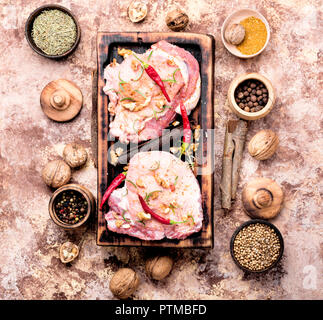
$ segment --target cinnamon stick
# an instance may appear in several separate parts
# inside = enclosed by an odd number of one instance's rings
[[[227,209],[231,209],[231,193],[232,171],[232,165],[234,148],[234,144],[232,138],[232,130],[235,125],[235,122],[231,122],[229,121],[226,126],[223,154],[222,167],[222,176],[220,186],[221,194],[222,208]]]
[[[247,121],[241,120],[240,119],[233,133],[232,134],[232,138],[234,145],[234,152],[232,166],[232,173],[231,192],[231,196],[232,200],[236,199],[236,193],[238,185],[240,168],[243,155],[243,151],[245,143],[247,131],[248,131],[248,125]]]
[[[221,194],[222,208],[227,209],[231,209],[231,203],[236,197],[236,192],[238,184],[239,178],[239,172],[242,158],[243,154],[243,150],[246,137],[247,129],[247,121],[241,120],[228,120],[226,127],[224,145],[222,167],[222,176],[220,186]]]

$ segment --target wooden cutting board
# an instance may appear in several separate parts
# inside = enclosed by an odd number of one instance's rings
[[[215,42],[213,36],[193,33],[140,33],[136,32],[124,33],[117,33],[99,32],[97,36],[97,97],[98,155],[97,159],[98,171],[97,239],[97,244],[105,246],[131,246],[164,247],[209,248],[213,247],[213,213],[214,179],[213,171],[214,167],[214,134],[213,130],[206,131],[214,128],[213,83]],[[155,241],[142,241],[137,238],[112,232],[107,229],[104,213],[99,208],[102,197],[107,187],[116,175],[123,171],[124,165],[114,166],[108,163],[109,151],[114,142],[107,142],[110,118],[107,110],[108,98],[102,90],[105,84],[104,75],[104,68],[115,58],[119,63],[124,59],[116,53],[118,48],[127,48],[139,53],[144,53],[152,44],[161,40],[165,40],[187,50],[193,54],[199,63],[201,78],[201,95],[199,103],[189,117],[192,123],[199,124],[202,130],[200,141],[199,164],[195,170],[196,176],[200,184],[202,194],[203,224],[202,230],[183,240],[174,240],[166,239]],[[142,143],[139,148],[147,146],[147,143]],[[178,121],[182,121],[179,115]],[[197,173],[202,171],[202,175]]]

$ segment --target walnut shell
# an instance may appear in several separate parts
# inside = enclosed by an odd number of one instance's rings
[[[62,160],[55,160],[51,161],[43,168],[42,173],[42,177],[45,183],[49,186],[54,188],[58,188],[68,183],[71,177],[71,170],[69,166]]]
[[[136,0],[135,0],[131,2],[128,8],[128,15],[130,20],[135,23],[139,22],[145,19],[146,16],[148,11],[147,6],[146,4],[140,1]]]
[[[161,280],[165,278],[171,272],[173,265],[173,261],[170,257],[166,256],[157,256],[151,258],[146,261],[146,267],[145,265],[146,272],[150,278],[157,280]]]
[[[79,247],[76,245],[68,241],[68,242],[63,243],[60,248],[59,255],[60,253],[60,259],[62,263],[68,263],[76,259],[79,253]]]
[[[136,272],[133,270],[129,268],[121,268],[115,273],[110,282],[109,286],[111,291],[114,295],[115,296],[120,299],[126,299],[134,293],[137,288],[139,284],[139,278]]]
[[[178,9],[176,9],[168,13],[165,20],[167,25],[171,30],[176,31],[180,31],[186,28],[187,24],[188,26],[189,19],[187,14]]]
[[[258,160],[265,160],[269,158],[274,154],[277,149],[279,143],[279,139],[276,133],[275,133],[271,130],[261,130],[255,135],[253,137],[250,141],[248,145],[248,150],[251,156]]]
[[[85,164],[88,156],[86,151],[84,147],[83,146],[76,143],[73,143],[66,145],[63,151],[63,157],[65,161],[70,167],[74,168],[79,167]]]
[[[245,28],[240,24],[232,24],[226,28],[225,33],[224,35],[226,40],[230,43],[234,45],[238,45],[243,42],[243,41],[245,37]]]

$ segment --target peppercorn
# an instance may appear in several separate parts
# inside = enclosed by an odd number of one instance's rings
[[[268,91],[266,87],[258,80],[250,79],[245,81],[238,85],[235,92],[235,101],[239,107],[247,112],[256,112],[261,110],[268,102]]]
[[[86,200],[82,194],[77,191],[65,191],[58,195],[54,205],[55,212],[59,220],[67,224],[74,224],[84,219],[86,213],[88,209],[88,205]]]

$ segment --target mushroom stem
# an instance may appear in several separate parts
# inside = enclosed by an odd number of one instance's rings
[[[256,207],[260,208],[259,209],[271,206],[273,198],[273,197],[270,191],[266,189],[258,189],[253,198],[253,201]]]
[[[65,110],[70,104],[70,98],[68,94],[65,91],[61,90],[57,90],[52,94],[50,98],[50,102],[51,106],[57,110]]]

